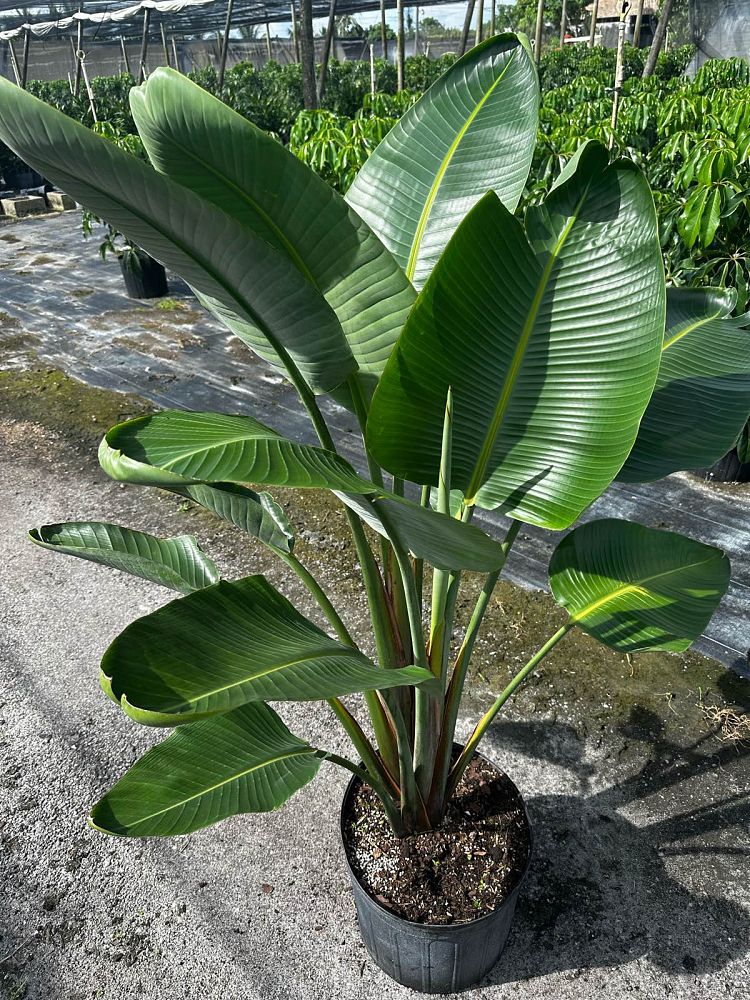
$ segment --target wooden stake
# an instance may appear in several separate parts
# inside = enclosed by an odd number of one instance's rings
[[[20,85],[22,89],[25,89],[27,84],[28,66],[29,57],[30,39],[31,33],[29,28],[26,28],[24,34],[24,38],[21,73],[21,80]]]
[[[146,78],[146,63],[148,48],[148,36],[151,14],[151,8],[144,9],[142,37],[139,59],[138,81],[139,85]]]
[[[19,66],[12,40],[9,37],[8,43],[12,66],[14,73],[16,83],[19,87],[21,80]]]
[[[638,4],[636,16],[636,21],[634,30],[633,43],[633,47],[639,47],[642,24],[644,0],[638,0]]]
[[[217,84],[219,92],[223,89],[225,74],[228,49],[230,31],[234,5],[234,0],[228,0],[224,31],[221,45]]]
[[[397,90],[401,92],[404,88],[405,41],[404,34],[404,11],[403,0],[397,0],[397,49],[396,54],[397,76]]]
[[[613,132],[617,129],[620,102],[624,78],[624,52],[626,25],[626,16],[629,4],[623,3],[618,26],[618,30],[616,64],[611,125]],[[610,148],[614,147],[614,134],[610,143]]]
[[[459,57],[463,56],[466,51],[470,29],[473,18],[475,4],[475,0],[468,0],[466,12],[458,52]]]
[[[534,52],[535,62],[539,65],[541,57],[544,17],[544,0],[538,0],[535,34]]]
[[[593,5],[589,41],[588,45],[591,49],[595,45],[596,29],[597,25],[599,0],[593,0]]]
[[[74,49],[75,69],[73,87],[73,93],[75,97],[78,97],[80,91],[81,75],[81,71],[80,62],[78,58],[77,53],[83,50],[83,34],[84,26],[82,21],[78,21],[77,25],[75,51]]]
[[[119,38],[125,69],[125,70],[130,76],[131,70],[130,63],[125,42],[122,34]]]
[[[414,8],[415,13],[414,24],[414,48],[413,55],[416,56],[419,54],[419,8],[418,6]]]
[[[160,22],[160,30],[165,66],[170,67],[170,59],[167,41],[163,22]]]
[[[567,0],[562,0],[560,30],[560,47],[562,48],[565,43],[565,36],[567,28]]]
[[[181,66],[176,43],[174,35],[170,38],[173,58],[173,63],[176,70],[181,72]]]
[[[326,84],[327,72],[335,29],[335,17],[337,0],[330,0],[329,16],[327,25],[318,83],[318,101],[322,102]]]
[[[300,55],[298,31],[298,27],[295,7],[293,2],[290,7],[291,11],[292,29],[293,45],[295,56],[295,60],[298,64],[300,61]]]
[[[385,0],[380,0],[380,12],[381,34],[382,56],[386,61],[388,58],[388,47],[387,28],[386,15]]]
[[[266,34],[267,56],[269,61],[271,61],[273,57],[272,45],[269,22],[265,23]]]
[[[83,78],[89,101],[90,109],[92,114],[93,122],[97,124],[98,120],[94,96],[85,66],[85,58],[82,52],[79,58]]]
[[[374,45],[371,43],[369,47],[370,71],[370,86],[372,95],[376,94],[376,71],[375,62]]]
[[[475,45],[480,44],[483,39],[484,4],[484,0],[478,0],[477,20],[475,34]]]

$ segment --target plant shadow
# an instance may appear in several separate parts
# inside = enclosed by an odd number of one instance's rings
[[[662,722],[651,712],[636,705],[617,733],[623,741],[648,740],[648,759],[623,780],[595,792],[590,786],[595,769],[583,759],[583,743],[571,727],[550,722],[507,722],[494,727],[493,742],[531,758],[543,759],[570,772],[580,788],[576,793],[532,796],[527,803],[536,838],[530,872],[522,892],[508,946],[483,985],[502,984],[559,972],[614,967],[643,958],[665,973],[698,975],[719,970],[748,952],[747,910],[736,901],[743,887],[750,844],[746,829],[750,799],[750,746],[717,742],[715,729],[684,747],[665,739]]]

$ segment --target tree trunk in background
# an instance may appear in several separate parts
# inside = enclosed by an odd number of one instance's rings
[[[537,11],[536,28],[535,33],[534,54],[535,60],[538,66],[541,58],[544,16],[544,0],[539,0]]]
[[[475,46],[481,43],[483,39],[484,6],[484,0],[479,0],[477,14],[477,19],[475,37]]]
[[[638,48],[639,44],[642,24],[644,0],[638,0],[635,28],[634,27],[633,46]]]
[[[382,58],[386,60],[388,59],[388,49],[387,26],[386,15],[385,0],[380,0],[380,20],[381,32],[382,54]]]
[[[315,51],[313,31],[312,0],[299,0],[299,41],[304,105],[306,109],[314,109],[318,107],[317,90],[315,76]]]
[[[325,91],[327,71],[335,29],[335,24],[336,6],[337,0],[331,0],[322,58],[318,84],[318,100],[322,103],[323,96]]]
[[[643,73],[643,78],[650,77],[654,72],[658,56],[662,48],[666,34],[674,0],[664,0],[661,8],[657,27]]]
[[[565,36],[567,28],[567,0],[562,0],[560,30],[560,46],[563,47],[565,40]]]
[[[475,0],[468,0],[464,23],[458,51],[458,56],[461,57],[465,52],[467,47],[469,34],[475,6]]]

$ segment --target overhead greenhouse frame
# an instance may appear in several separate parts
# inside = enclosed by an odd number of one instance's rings
[[[385,11],[396,10],[398,27],[396,49],[399,83],[403,84],[404,38],[404,0],[266,0],[138,0],[134,2],[76,2],[40,5],[19,10],[17,0],[0,0],[0,42],[5,42],[16,82],[26,86],[30,50],[34,40],[70,39],[76,64],[74,85],[77,93],[80,82],[85,44],[120,43],[125,69],[141,80],[147,73],[146,60],[150,43],[161,43],[166,64],[170,63],[170,39],[175,63],[178,59],[173,38],[217,36],[221,39],[218,63],[219,84],[223,83],[231,32],[265,24],[268,59],[272,57],[270,25],[291,22],[296,62],[301,62],[306,106],[315,107],[323,88],[334,35],[335,18],[366,12],[381,11],[381,53],[388,58]],[[326,17],[328,24],[321,51],[317,53],[322,66],[319,81],[315,82],[316,48],[312,31],[312,20]],[[141,39],[137,59],[128,56],[125,39]],[[419,6],[441,6],[451,0],[426,0]]]

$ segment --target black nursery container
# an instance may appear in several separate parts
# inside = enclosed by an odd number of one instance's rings
[[[424,993],[443,994],[458,992],[471,988],[481,981],[498,961],[506,943],[521,887],[528,871],[533,843],[532,830],[524,804],[524,809],[529,835],[529,852],[525,867],[512,891],[495,911],[470,922],[449,925],[421,924],[400,917],[381,905],[364,889],[353,870],[346,851],[345,830],[355,788],[359,780],[354,776],[347,786],[341,809],[340,830],[354,897],[362,941],[373,961],[392,978],[402,985]]]
[[[127,250],[118,257],[128,296],[141,299],[158,298],[165,296],[168,291],[165,268],[150,256],[141,251]]]

